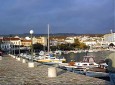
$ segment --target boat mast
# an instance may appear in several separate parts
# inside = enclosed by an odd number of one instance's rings
[[[48,55],[49,53],[49,23],[48,25]]]

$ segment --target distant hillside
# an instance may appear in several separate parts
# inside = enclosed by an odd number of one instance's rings
[[[90,36],[94,37],[95,36],[99,37],[105,35],[103,34],[82,34],[68,33],[53,33],[55,34],[50,34],[50,36]],[[23,34],[12,34],[4,35],[0,35],[0,36],[11,37],[18,36],[23,37],[30,36],[30,34],[29,33],[25,33]],[[47,36],[47,34],[33,34],[33,36],[39,36],[37,37],[42,36]]]

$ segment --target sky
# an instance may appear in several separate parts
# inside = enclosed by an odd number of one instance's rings
[[[0,34],[18,34],[29,33],[30,29],[34,30],[35,35],[36,34],[43,34],[47,33],[48,23],[50,27],[50,33],[68,33],[85,34],[89,33],[92,34],[99,33],[97,34],[104,33],[109,33],[111,29],[114,31],[115,31],[115,1],[113,0],[0,0]]]

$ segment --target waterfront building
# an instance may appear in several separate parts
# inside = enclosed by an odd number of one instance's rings
[[[25,47],[27,47],[31,46],[31,40],[28,40],[25,39],[21,40],[21,45]]]
[[[39,43],[44,46],[47,46],[47,37],[33,37],[33,44]],[[26,39],[22,39],[22,44],[25,46],[30,46],[31,44],[31,38],[27,37],[24,38]]]
[[[86,40],[82,42],[85,43],[88,47],[89,45],[91,49],[96,46],[97,42],[92,40],[88,41],[90,40]]]
[[[72,37],[67,37],[65,40],[66,43],[72,43],[70,44],[74,43],[74,38]]]
[[[61,44],[65,44],[65,37],[58,37],[54,38],[50,38],[50,45],[52,46],[56,46]]]
[[[108,45],[112,43],[115,45],[115,33],[109,33],[111,34],[106,34],[104,35],[104,39],[103,44],[107,44]]]
[[[43,46],[47,46],[47,37],[38,37],[37,39],[36,37],[36,42],[42,44]],[[35,42],[34,38],[33,41]]]
[[[5,38],[2,38],[1,47],[1,49],[5,51],[9,51],[9,50],[14,48],[14,46],[19,47],[17,46],[21,45],[21,41],[19,37],[9,37]]]

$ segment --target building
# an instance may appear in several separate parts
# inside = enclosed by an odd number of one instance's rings
[[[27,47],[31,46],[31,40],[28,40],[25,39],[21,40],[21,45],[25,47]]]
[[[37,41],[35,42],[42,44],[43,46],[47,46],[47,37],[40,37],[36,38]]]
[[[112,43],[115,45],[115,33],[109,33],[111,34],[106,34],[104,35],[104,39],[103,44],[107,44],[108,45]]]
[[[74,37],[67,37],[65,40],[66,43],[72,43],[70,44],[74,43]]]
[[[21,45],[21,41],[20,38],[16,37],[6,37],[8,38],[3,38],[1,44],[1,49],[5,51],[7,51],[14,48],[14,46],[19,47],[17,46]]]

